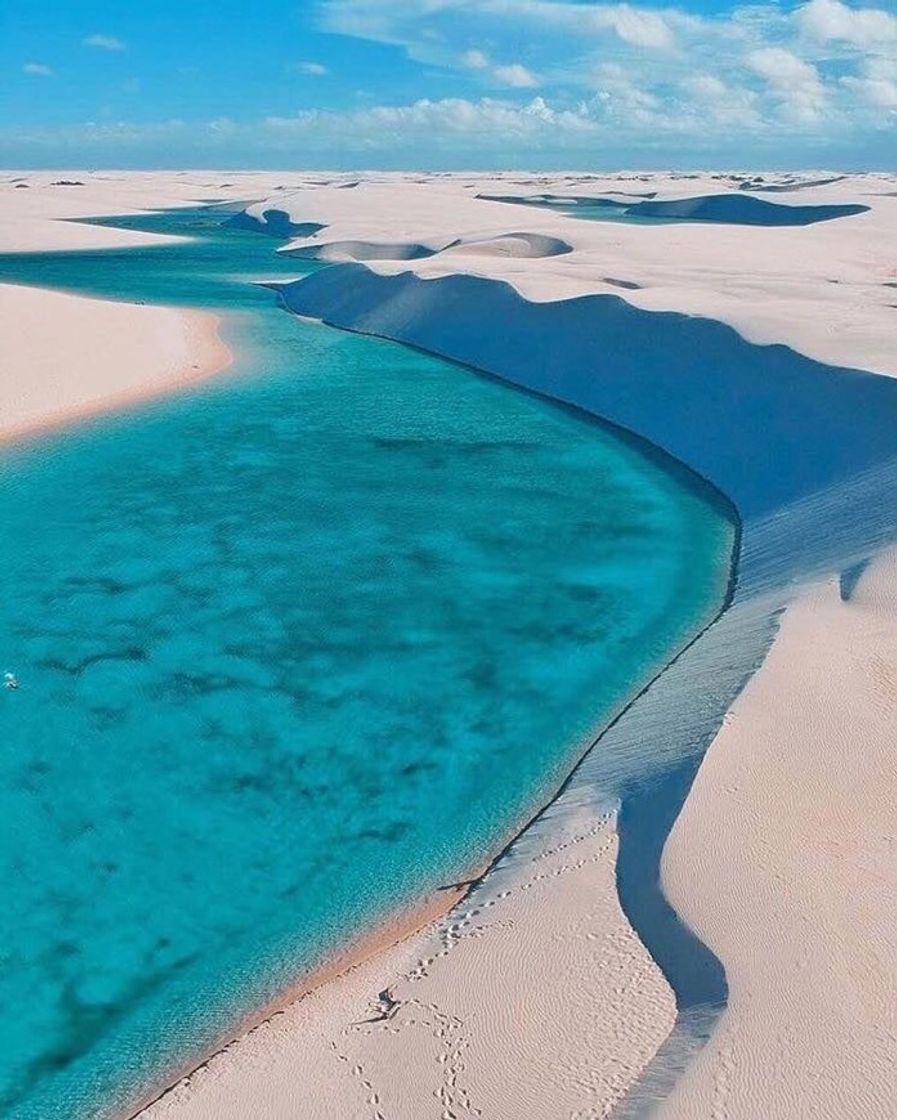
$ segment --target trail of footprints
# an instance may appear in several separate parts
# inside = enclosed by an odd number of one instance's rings
[[[363,1065],[355,1063],[350,1070],[351,1076],[357,1078],[368,1095],[365,1103],[373,1109],[372,1114],[373,1120],[387,1120],[380,1107],[380,1097],[373,1084],[367,1077]],[[351,1063],[350,1057],[340,1051],[335,1040],[331,1040],[330,1046],[334,1053],[337,1060],[347,1066]]]
[[[718,1064],[714,1077],[713,1095],[710,1114],[711,1120],[725,1120],[729,1114],[728,1109],[730,1093],[730,1083],[736,1067],[735,1052],[730,1038],[726,1037],[723,1041],[718,1054]]]
[[[441,1083],[432,1091],[442,1111],[439,1120],[460,1120],[464,1117],[483,1118],[482,1110],[473,1104],[469,1089],[460,1083],[465,1069],[464,1056],[471,1044],[471,1037],[465,1033],[463,1020],[441,1009],[438,1005],[413,998],[399,1001],[398,1014],[375,1023],[349,1025],[343,1033],[346,1038],[361,1033],[367,1038],[376,1033],[398,1036],[409,1028],[421,1028],[429,1032],[441,1045],[437,1059],[441,1072]],[[569,862],[547,871],[538,871],[514,888],[505,889],[443,922],[438,929],[438,950],[431,956],[421,958],[402,979],[410,983],[420,983],[429,976],[429,971],[438,960],[446,957],[463,939],[484,937],[489,929],[514,927],[514,920],[474,921],[518,891],[526,891],[547,879],[556,878],[602,860],[614,842],[615,834],[611,831],[604,843],[592,855]],[[382,1097],[362,1064],[354,1061],[341,1050],[336,1041],[331,1041],[331,1047],[337,1060],[358,1080],[366,1095],[365,1102],[371,1109],[371,1120],[388,1120],[383,1108]],[[591,828],[533,856],[530,863],[537,865],[605,831],[615,814],[608,812],[599,817]],[[575,1120],[588,1120],[599,1115],[589,1108],[576,1114]]]

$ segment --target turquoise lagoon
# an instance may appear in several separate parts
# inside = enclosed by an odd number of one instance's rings
[[[554,793],[597,730],[720,610],[726,591],[735,528],[711,491],[643,445],[583,416],[401,346],[302,322],[281,310],[273,293],[246,283],[251,277],[294,277],[319,266],[276,258],[271,238],[221,226],[222,214],[198,210],[121,220],[121,224],[194,236],[176,245],[124,251],[0,256],[0,278],[121,298],[208,307],[224,314],[224,335],[238,357],[235,371],[178,396],[0,449],[0,668],[17,672],[21,688],[0,693],[0,952],[0,1113],[15,1120],[67,1120],[123,1114],[358,931],[430,890],[477,870]]]

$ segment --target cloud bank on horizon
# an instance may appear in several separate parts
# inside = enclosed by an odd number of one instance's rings
[[[108,6],[97,0],[63,3],[51,29],[33,17],[28,0],[6,0],[0,61],[5,72],[0,131],[0,159],[6,166],[105,166],[482,167],[708,166],[714,164],[774,167],[805,165],[893,168],[897,159],[897,0],[807,0],[801,3],[680,0],[675,6],[564,0],[270,0],[262,7],[226,0],[182,5],[160,0],[150,17],[137,6],[110,27],[98,23]]]

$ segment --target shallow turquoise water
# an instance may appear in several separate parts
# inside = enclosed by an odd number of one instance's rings
[[[194,228],[199,240],[172,247],[114,252],[0,257],[0,278],[226,310],[226,336],[241,356],[237,372],[187,394],[0,451],[0,669],[15,669],[22,687],[0,694],[0,938],[4,966],[0,975],[0,1113],[16,1120],[59,1120],[113,1114],[208,1046],[244,1011],[265,1001],[353,932],[437,884],[464,877],[552,794],[593,732],[717,610],[724,596],[734,529],[708,493],[628,439],[568,411],[403,347],[300,322],[278,308],[272,293],[246,285],[247,276],[296,275],[317,266],[275,261],[271,239],[217,227],[203,213],[140,219],[141,228]]]

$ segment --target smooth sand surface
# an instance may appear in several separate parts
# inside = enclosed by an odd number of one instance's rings
[[[217,335],[217,318],[211,314],[97,300],[50,291],[0,283],[0,335],[4,340],[4,373],[0,383],[0,437],[19,436],[95,413],[123,407],[142,399],[172,391],[225,369],[232,357]]]
[[[263,198],[283,182],[297,183],[296,177],[285,179],[276,173],[232,173],[33,171],[0,171],[0,252],[91,249],[161,244],[178,238],[91,225],[78,220],[97,216],[126,215],[160,208],[196,205],[201,201]]]
[[[665,1120],[816,1120],[822,1118],[897,1116],[897,618],[897,552],[874,560],[847,603],[840,600],[837,580],[809,587],[788,609],[766,662],[736,702],[706,757],[666,848],[662,873],[668,897],[701,937],[725,962],[731,999],[711,1041],[658,1115]]]
[[[564,835],[537,854],[509,860],[443,922],[306,996],[230,1047],[140,1115],[143,1120],[333,1120],[431,1120],[499,1117],[592,1120],[608,1115],[669,1032],[676,1014],[672,994],[621,912],[615,889],[617,838],[613,813],[566,820]],[[373,1022],[378,994],[387,988],[399,1006],[389,1018]]]
[[[232,357],[217,334],[217,317],[207,313],[115,302],[4,284],[0,286],[0,332],[4,345],[4,373],[0,386],[0,437],[18,436],[169,392],[227,368]],[[170,242],[174,238],[86,224],[77,220],[93,216],[133,214],[157,208],[195,205],[198,199],[253,198],[272,191],[280,177],[276,174],[165,173],[52,171],[11,171],[0,174],[0,252],[121,248]]]
[[[478,194],[528,197],[551,194],[609,198],[615,190],[652,190],[662,199],[738,192],[737,180],[723,181],[710,175],[682,176],[659,174],[643,177],[546,176],[438,177],[427,183],[391,182],[370,175],[351,191],[331,184],[273,196],[249,209],[257,215],[276,205],[295,220],[321,222],[326,227],[312,237],[293,240],[293,247],[325,246],[331,243],[408,243],[443,250],[415,262],[379,260],[370,266],[383,274],[410,270],[426,278],[463,273],[508,281],[529,301],[550,301],[597,293],[614,293],[645,310],[670,310],[711,317],[729,324],[754,343],[784,343],[816,360],[897,375],[897,347],[893,346],[897,272],[892,246],[897,225],[897,197],[893,175],[853,175],[826,186],[758,196],[781,205],[865,204],[870,211],[802,227],[767,227],[705,222],[642,224],[581,220],[550,210],[479,199]],[[571,244],[574,252],[537,258],[504,252],[483,253],[482,244],[523,231]],[[619,281],[639,287],[621,290]]]

